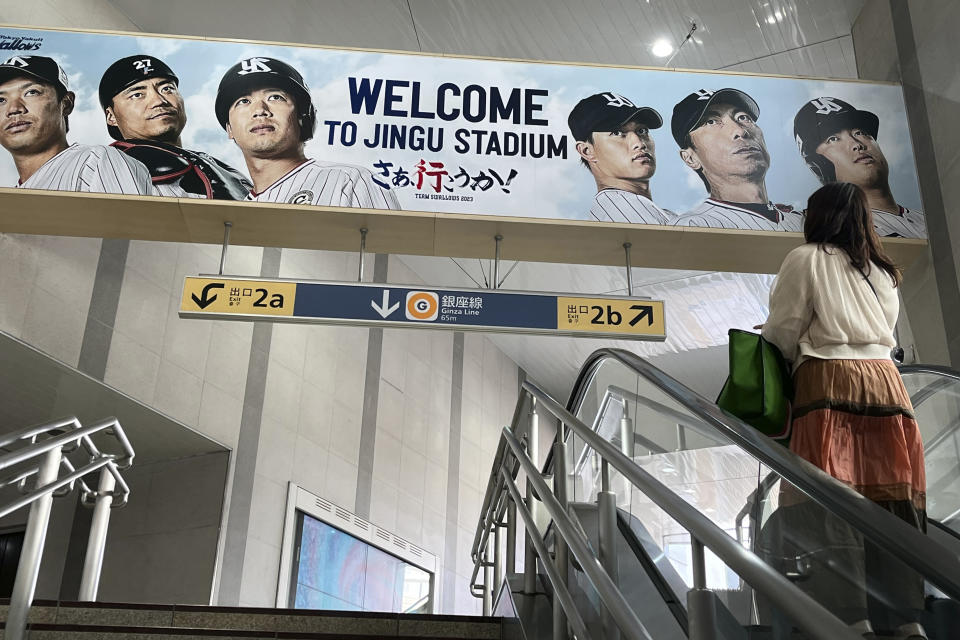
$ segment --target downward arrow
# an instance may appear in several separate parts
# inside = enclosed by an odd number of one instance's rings
[[[390,306],[389,301],[390,290],[384,289],[382,293],[382,304],[378,305],[375,301],[371,301],[371,306],[382,318],[386,318],[399,308],[400,304],[399,301]]]
[[[217,298],[216,294],[209,298],[207,296],[211,289],[221,289],[225,287],[225,283],[210,283],[203,288],[200,299],[194,294],[190,294],[193,300],[201,310],[213,303]]]

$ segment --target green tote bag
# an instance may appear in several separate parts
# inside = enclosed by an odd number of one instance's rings
[[[718,406],[749,424],[762,433],[786,446],[789,442],[791,431],[792,382],[789,369],[779,349],[758,334],[737,329],[729,329],[729,376],[716,401]]]

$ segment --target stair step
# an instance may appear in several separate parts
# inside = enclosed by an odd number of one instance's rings
[[[502,619],[470,616],[328,611],[286,609],[109,603],[37,601],[31,609],[28,622],[32,638],[62,638],[73,637],[94,638],[109,631],[111,638],[137,638],[142,635],[156,640],[164,634],[179,638],[189,637],[312,638],[417,638],[471,640],[500,640],[502,636]],[[0,601],[0,620],[6,620],[7,601]]]
[[[211,638],[229,639],[298,640],[381,640],[386,637],[397,637],[377,634],[329,633],[254,631],[230,629],[180,628],[166,628],[112,625],[91,625],[47,624],[31,625],[27,635],[27,640],[91,640],[101,638],[108,640],[199,640]],[[424,636],[407,635],[402,637],[412,640],[462,640],[465,636],[440,636],[436,635]]]

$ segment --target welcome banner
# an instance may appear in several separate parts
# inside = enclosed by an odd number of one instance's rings
[[[860,183],[868,193],[878,232],[884,236],[927,237],[901,87],[861,82],[477,59],[223,41],[0,27],[0,126],[0,182],[3,186],[183,197],[208,197],[298,204],[764,230],[801,231],[806,197],[825,181],[842,180]]]

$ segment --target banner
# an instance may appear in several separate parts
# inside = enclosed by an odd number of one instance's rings
[[[0,181],[4,186],[182,197],[207,197],[296,204],[762,230],[802,231],[806,198],[824,182],[853,181],[866,189],[879,235],[925,238],[926,230],[901,87],[861,82],[474,59],[165,37],[0,28],[0,84]]]

